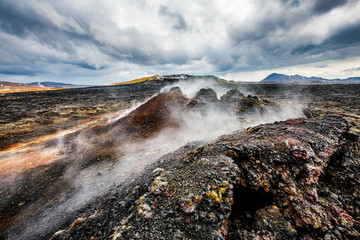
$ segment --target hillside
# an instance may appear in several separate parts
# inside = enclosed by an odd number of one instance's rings
[[[212,75],[198,76],[191,75],[185,74],[174,74],[170,75],[163,75],[165,76],[157,75],[149,76],[131,80],[123,82],[115,83],[110,84],[110,86],[123,85],[133,84],[140,83],[149,84],[164,85],[170,83],[174,83],[182,80],[191,81],[207,80],[208,81],[215,81],[220,84],[234,84],[235,82],[222,79]]]

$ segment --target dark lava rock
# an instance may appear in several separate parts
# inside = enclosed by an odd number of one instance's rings
[[[230,90],[220,98],[220,102],[224,104],[229,110],[236,113],[240,118],[245,117],[243,116],[247,114],[258,115],[262,115],[265,111],[265,107],[269,105],[270,104],[266,102],[259,99],[258,97],[249,95],[250,96],[245,97],[240,91],[236,89],[231,89],[233,90]]]
[[[359,169],[359,138],[349,132],[351,125],[344,119],[335,115],[316,119],[291,119],[283,122],[261,125],[218,138],[215,142],[200,147],[186,148],[165,156],[152,166],[147,173],[133,182],[122,195],[113,193],[101,197],[95,202],[84,209],[83,214],[64,230],[56,232],[54,239],[150,239],[358,239],[360,230],[359,221]]]
[[[195,99],[199,100],[203,102],[218,102],[217,95],[215,91],[213,89],[209,88],[203,88],[199,90],[194,98]]]
[[[305,117],[310,118],[318,117],[319,116],[308,108],[304,108],[303,111],[302,111]]]
[[[240,91],[236,89],[231,89],[233,90],[230,90],[220,98],[221,102],[225,103],[229,103],[238,102],[240,98],[246,97],[240,92]]]
[[[254,99],[254,100],[258,100],[259,98],[256,96],[248,95],[247,98]]]

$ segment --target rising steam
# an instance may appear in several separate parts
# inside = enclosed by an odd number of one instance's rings
[[[61,138],[61,148],[64,153],[64,148],[68,149],[72,156],[65,156],[61,158],[68,162],[67,170],[59,181],[66,182],[70,186],[48,201],[59,201],[58,205],[42,208],[32,217],[27,215],[37,204],[30,205],[21,217],[31,219],[21,233],[13,233],[10,237],[26,238],[30,239],[40,236],[45,232],[62,223],[73,211],[77,210],[93,199],[107,192],[113,188],[139,175],[144,168],[158,159],[165,154],[172,152],[192,141],[201,141],[205,142],[213,140],[221,135],[226,134],[258,124],[283,120],[290,118],[302,117],[303,106],[293,99],[288,102],[277,106],[276,108],[266,107],[262,114],[254,113],[248,113],[241,119],[235,114],[220,108],[215,104],[208,104],[199,111],[185,111],[175,107],[171,109],[171,117],[179,123],[176,128],[165,128],[150,138],[127,141],[126,136],[118,136],[125,141],[121,141],[114,146],[114,154],[112,161],[101,161],[83,166],[84,159],[89,158],[89,154],[98,148],[98,136],[80,133],[66,142]],[[217,94],[218,99],[228,91],[226,87],[205,79],[192,82],[186,81],[164,88],[160,92],[168,92],[173,86],[178,86],[186,97],[193,98],[201,88],[212,88]],[[128,112],[111,119],[109,123],[116,121],[128,113]],[[138,103],[132,110],[141,105]],[[19,225],[15,227],[19,231]]]

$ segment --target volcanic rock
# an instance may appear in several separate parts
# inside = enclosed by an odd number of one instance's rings
[[[210,88],[203,88],[198,91],[193,99],[188,98],[184,95],[179,87],[174,87],[168,92],[164,92],[160,93],[125,116],[109,126],[93,128],[98,133],[107,135],[103,137],[107,142],[112,141],[121,141],[125,140],[120,136],[126,136],[126,141],[138,140],[153,137],[163,130],[169,128],[180,128],[181,122],[174,112],[183,115],[190,111],[195,111],[206,115],[210,107],[216,108],[227,114],[237,114],[241,119],[245,113],[256,113],[260,115],[263,112],[262,109],[267,104],[253,97],[251,98],[246,97],[237,90],[231,90],[221,97],[221,103],[217,98],[216,92]]]
[[[162,230],[163,235],[157,234],[153,238],[183,238],[190,235],[199,238],[203,236],[184,233],[184,227],[175,230],[172,218],[184,214],[191,217],[195,213],[213,223],[204,229],[212,232],[219,219],[226,219],[228,232],[221,233],[219,238],[259,238],[265,230],[269,232],[269,238],[330,239],[357,239],[354,230],[359,231],[359,150],[357,137],[344,128],[343,133],[339,133],[337,123],[344,121],[339,119],[335,121],[331,117],[301,120],[295,129],[293,120],[248,129],[247,133],[241,132],[220,138],[219,143],[228,137],[244,138],[233,146],[228,143],[225,149],[215,148],[217,142],[201,147],[203,143],[192,143],[164,157],[148,168],[148,164],[170,150],[171,141],[165,146],[155,141],[156,147],[164,149],[161,153],[149,150],[142,144],[152,140],[150,136],[156,136],[156,131],[148,131],[146,125],[152,118],[142,122],[144,128],[134,128],[122,127],[121,121],[113,124],[125,110],[131,107],[133,101],[142,102],[160,91],[166,82],[172,84],[179,81],[196,82],[187,76],[171,76],[158,81],[115,86],[38,92],[0,94],[0,144],[1,150],[0,239],[49,239],[58,229],[67,229],[56,236],[72,239],[111,239],[124,229],[134,227],[141,233],[131,235],[140,238],[156,223],[162,226],[170,222],[170,227]],[[293,107],[293,102],[301,108],[308,106],[303,113],[307,117],[325,116],[329,114],[338,114],[360,125],[359,94],[360,85],[337,85],[233,84],[219,85],[223,88],[240,88],[259,97],[250,100],[265,103],[265,109],[275,106],[267,100]],[[249,187],[257,175],[271,178],[263,173],[261,162],[269,163],[273,156],[266,158],[253,157],[252,152],[262,152],[263,144],[251,140],[265,137],[269,145],[277,142],[275,137],[291,135],[288,130],[308,148],[321,149],[315,152],[316,167],[320,166],[321,174],[314,186],[316,193],[310,188],[305,194],[302,178],[308,173],[295,174],[305,164],[300,160],[286,162],[291,155],[307,161],[303,151],[290,151],[287,145],[292,144],[292,140],[284,141],[283,150],[274,150],[284,155],[284,168],[294,186],[285,190],[296,190],[295,196],[302,196],[307,204],[293,203],[281,184],[276,185],[267,192],[259,187]],[[144,193],[158,194],[160,201],[165,202],[167,198],[160,194],[164,187],[173,185],[182,190],[176,192],[183,203],[190,199],[188,193],[192,193],[191,187],[194,183],[193,178],[199,186],[204,186],[207,182],[219,187],[207,192],[207,186],[193,190],[197,194],[205,193],[206,198],[214,202],[214,210],[199,211],[199,207],[191,208],[185,207],[185,211],[170,204],[168,215],[157,221],[151,203]],[[231,170],[237,180],[230,190],[221,190],[221,180],[229,177],[216,173],[229,156]],[[217,213],[220,191],[222,197],[220,202],[232,192],[234,203],[230,205],[231,216]],[[191,99],[183,109],[196,112],[195,116],[212,103],[203,103],[197,99]],[[198,168],[185,158],[206,150],[204,159],[210,159],[211,168],[200,162]],[[293,224],[294,236],[289,237],[284,233],[284,222],[276,226],[277,216]],[[133,223],[131,219],[140,212],[149,223],[142,225]],[[292,203],[291,207],[281,207],[277,202],[282,202],[281,194]],[[274,178],[278,180],[279,169],[273,160],[268,171],[277,171]],[[301,115],[291,114],[274,119],[260,119],[268,122]],[[198,222],[185,217],[186,226],[193,228]],[[134,155],[122,155],[121,151],[130,145]],[[178,118],[171,119],[169,126],[177,131]],[[126,166],[135,161],[139,167],[134,172]],[[82,194],[89,190],[96,193],[97,199],[94,203],[92,195]],[[308,127],[311,122],[317,123],[319,127],[313,130]],[[268,223],[260,225],[261,216],[266,216]],[[145,202],[138,212],[136,200]],[[354,126],[349,131],[360,133],[359,126]],[[140,177],[142,166],[147,166],[147,171]],[[63,204],[75,199],[81,201],[75,204]],[[320,228],[310,223],[314,220],[321,224]],[[132,225],[123,224],[128,216]],[[7,168],[7,163],[13,163],[17,167]],[[126,144],[137,137],[140,141]],[[345,220],[354,221],[352,228]],[[169,178],[168,173],[181,174]],[[271,219],[262,212],[273,214]],[[326,222],[321,226],[327,217],[332,227]],[[322,211],[309,210],[309,206]],[[285,216],[286,208],[291,213]],[[203,125],[195,125],[198,130]],[[330,147],[330,157],[325,156],[329,151]],[[176,180],[180,183],[170,183]]]
[[[305,117],[310,118],[318,117],[318,114],[317,114],[309,109],[310,108],[304,108],[303,111],[302,111]]]
[[[171,127],[174,128],[178,127],[180,123],[174,118],[171,113],[174,109],[178,109],[180,111],[185,111],[190,100],[184,96],[180,89],[173,89],[167,93],[160,93],[145,103],[128,114],[126,117],[122,118],[109,127],[113,131],[114,126],[120,126],[128,138],[147,138],[153,136],[158,133],[163,129]]]
[[[203,102],[218,102],[217,95],[215,91],[213,89],[209,88],[201,88],[197,93],[194,98],[195,99],[199,100]]]
[[[244,115],[256,115],[261,116],[265,111],[265,107],[270,104],[260,100],[259,99],[258,97],[249,95],[246,98],[240,91],[236,89],[232,89],[222,96],[220,100],[229,110],[236,113],[240,118],[244,117]]]
[[[65,229],[56,233],[52,239],[76,239],[84,237],[122,239],[306,239],[355,239],[359,237],[359,177],[359,137],[349,132],[351,125],[344,119],[335,115],[316,119],[290,119],[286,121],[262,125],[221,137],[212,143],[199,147],[190,145],[164,157],[150,167],[141,178],[134,179],[124,191],[115,189],[84,209],[82,215],[74,218],[74,222]]]
[[[224,103],[228,103],[237,102],[239,101],[239,98],[245,97],[240,91],[236,89],[231,89],[233,90],[229,90],[226,94],[221,97],[221,101]]]

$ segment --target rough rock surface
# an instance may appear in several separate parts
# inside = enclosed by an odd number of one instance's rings
[[[269,102],[265,102],[259,99],[258,97],[249,95],[246,98],[240,91],[236,89],[231,89],[233,90],[230,90],[220,98],[221,103],[225,105],[229,110],[234,112],[240,117],[244,117],[244,115],[249,114],[255,114],[259,116],[263,114],[265,111],[265,107],[269,105]]]
[[[203,146],[189,145],[172,154],[168,154],[151,166],[141,178],[129,180],[129,186],[120,191],[116,189],[84,208],[69,226],[53,235],[52,239],[236,239],[358,239],[360,230],[359,221],[359,137],[349,132],[351,125],[344,119],[335,115],[316,119],[291,119],[283,122],[261,125],[218,138],[215,142]]]
[[[166,93],[160,93],[148,101],[131,112],[126,116],[106,128],[111,131],[110,135],[115,135],[112,133],[116,128],[120,127],[122,132],[125,134],[127,139],[132,138],[148,138],[158,133],[163,129],[171,127],[175,128],[179,126],[180,123],[172,117],[172,113],[173,109],[179,109],[179,111],[186,111],[187,105],[191,100],[185,97],[179,88],[176,88]]]
[[[200,100],[200,101],[209,102],[218,102],[217,95],[215,91],[210,88],[203,88],[199,90],[199,91],[194,98]]]

